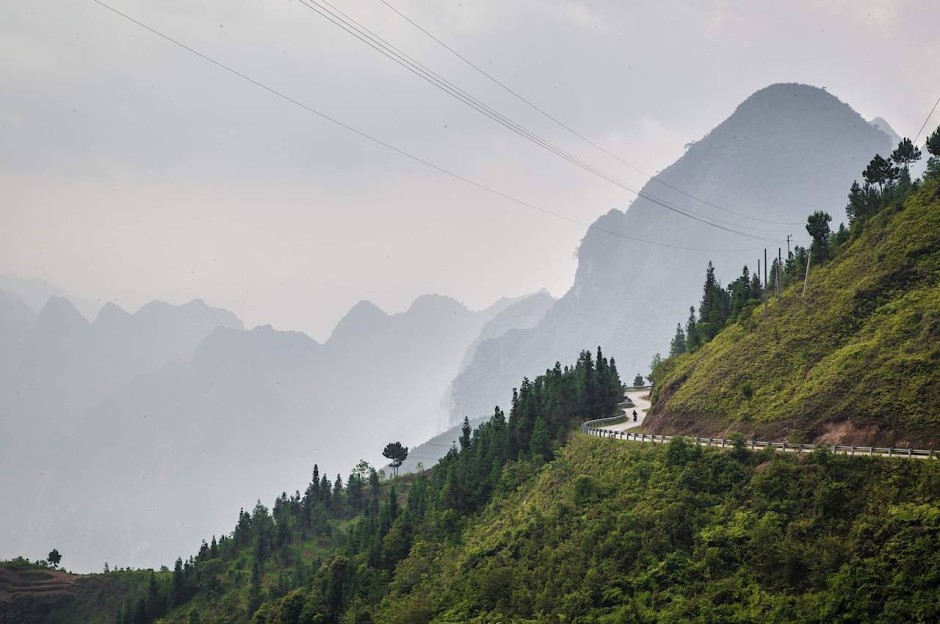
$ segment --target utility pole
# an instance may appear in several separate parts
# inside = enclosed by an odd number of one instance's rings
[[[807,263],[806,272],[804,280],[804,286],[802,296],[805,297],[806,290],[808,281],[808,275],[810,267],[811,259],[811,247],[807,252]]]
[[[768,282],[767,270],[768,272],[767,263],[767,250],[765,247],[764,252],[764,305],[765,303],[764,309],[766,313],[767,307],[767,303],[768,295],[767,290],[769,285]]]
[[[766,291],[768,284],[768,277],[767,273],[768,269],[767,254],[767,250],[765,247],[764,252],[764,287]]]
[[[790,242],[792,238],[792,236],[788,234],[786,240],[787,240],[788,256],[788,260],[790,256]]]
[[[783,266],[782,263],[782,249],[778,246],[778,253],[777,276],[777,293],[778,297],[782,295],[782,277],[781,275]]]

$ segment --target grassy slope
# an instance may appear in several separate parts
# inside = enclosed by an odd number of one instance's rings
[[[459,544],[418,543],[397,569],[391,591],[375,621],[391,624],[410,622],[542,622],[839,621],[934,621],[940,614],[940,506],[940,467],[937,463],[829,456],[764,456],[703,449],[670,455],[667,448],[578,436],[543,471],[513,494],[493,504],[470,524]]]
[[[806,299],[800,296],[801,283],[789,287],[780,301],[772,302],[766,314],[759,308],[750,318],[727,328],[705,348],[677,359],[657,390],[648,426],[652,431],[714,434],[733,430],[763,438],[801,440],[840,438],[850,443],[877,442],[932,447],[940,445],[940,283],[940,190],[936,181],[912,195],[903,207],[890,208],[876,216],[861,235],[841,250],[839,257],[811,273]],[[745,400],[743,389],[749,383],[754,391],[751,401]]]
[[[104,574],[72,575],[49,570],[0,570],[6,577],[5,583],[0,583],[0,590],[4,584],[10,591],[5,595],[0,591],[0,623],[39,624],[111,624],[122,603],[145,588],[150,573],[145,571],[115,572]]]

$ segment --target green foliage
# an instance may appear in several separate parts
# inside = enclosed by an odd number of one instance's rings
[[[903,138],[898,146],[891,155],[891,159],[906,169],[913,163],[919,160],[922,155],[920,149],[914,145],[912,141],[908,138]]]
[[[761,438],[808,441],[837,428],[841,435],[882,444],[909,443],[922,447],[940,444],[940,386],[935,383],[940,357],[940,180],[927,180],[901,204],[893,204],[872,215],[827,265],[811,270],[806,296],[802,297],[802,278],[764,311],[752,313],[746,323],[729,324],[714,340],[692,353],[667,361],[653,398],[655,409],[648,423],[659,430],[713,434],[731,429]],[[787,272],[800,268],[796,257],[788,259]],[[750,384],[749,400],[745,395],[745,384]]]
[[[940,615],[940,598],[935,591],[940,572],[940,505],[940,467],[935,463],[855,459],[831,456],[821,464],[815,458],[779,455],[768,461],[745,450],[741,438],[732,452],[701,448],[680,437],[663,447],[581,437],[572,440],[557,459],[534,475],[526,486],[495,500],[467,524],[459,541],[414,549],[392,578],[391,591],[375,614],[375,622],[395,621],[415,603],[421,606],[420,622],[482,622],[935,621]]]
[[[890,159],[886,159],[876,154],[863,173],[864,178],[868,184],[877,185],[881,194],[883,194],[886,187],[889,188],[900,176],[900,169],[891,163]]]
[[[806,230],[813,239],[811,250],[812,256],[817,262],[824,260],[829,256],[829,240],[831,233],[829,225],[831,221],[831,216],[827,213],[823,211],[816,211],[807,218]]]
[[[375,622],[380,605],[401,585],[391,583],[417,584],[407,571],[420,567],[412,559],[415,553],[459,543],[464,530],[493,499],[508,496],[531,483],[582,421],[613,415],[622,396],[622,385],[614,361],[606,359],[599,347],[595,356],[584,350],[573,367],[557,365],[532,381],[525,379],[515,392],[508,416],[497,407],[492,418],[472,432],[466,422],[458,445],[430,471],[382,483],[376,471],[361,461],[344,482],[340,475],[331,483],[315,464],[310,482],[303,495],[281,493],[270,510],[259,501],[250,512],[240,509],[233,533],[201,546],[197,556],[178,560],[171,574],[153,576],[114,608],[118,622],[260,622]],[[388,608],[381,621],[400,622],[426,621],[433,612],[433,603],[428,597],[409,595]],[[494,605],[502,599],[513,581],[499,566],[486,581],[486,596]],[[399,453],[392,443],[389,456]]]
[[[940,157],[940,126],[934,132],[930,134],[926,141],[926,149],[933,157]]]
[[[396,476],[399,468],[407,458],[408,454],[408,448],[401,445],[401,443],[397,441],[386,445],[383,451],[383,456],[390,460]]]
[[[47,556],[47,561],[54,567],[52,568],[57,568],[62,559],[61,555],[57,549],[53,549]]]

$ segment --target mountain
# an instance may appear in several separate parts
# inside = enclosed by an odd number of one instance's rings
[[[0,297],[0,338],[8,347],[0,352],[0,421],[3,441],[0,445],[0,496],[18,503],[7,510],[5,519],[10,530],[0,533],[0,552],[20,552],[37,549],[54,536],[48,532],[71,512],[56,502],[80,505],[86,465],[118,455],[112,429],[98,426],[89,415],[94,406],[121,391],[138,377],[189,360],[204,338],[218,328],[241,329],[241,322],[232,314],[197,301],[180,306],[155,302],[130,315],[113,304],[106,305],[91,324],[68,299],[51,295],[37,316],[20,300],[7,295]],[[121,472],[112,461],[100,487],[106,488],[109,478]],[[107,535],[107,523],[93,521],[89,526],[100,526]],[[134,440],[129,449],[140,450],[140,440]],[[135,463],[133,454],[126,465]]]
[[[656,433],[678,431],[708,436],[733,430],[758,439],[940,449],[940,385],[936,384],[940,361],[940,180],[929,181],[904,201],[892,200],[861,227],[853,227],[854,237],[841,246],[835,258],[809,274],[805,297],[800,279],[763,311],[760,307],[747,317],[726,327],[712,342],[667,364],[671,370],[658,382],[653,409],[645,425]]]
[[[390,315],[370,302],[360,302],[345,315],[323,345],[299,332],[283,332],[264,325],[246,332],[234,315],[196,301],[178,307],[154,301],[132,315],[109,303],[90,324],[66,300],[52,298],[23,337],[18,375],[7,392],[9,414],[30,418],[4,418],[18,437],[32,441],[9,459],[11,481],[0,480],[2,495],[22,500],[9,524],[16,529],[0,538],[0,552],[41,552],[51,539],[71,553],[72,566],[97,570],[106,560],[124,565],[161,565],[227,526],[238,506],[250,506],[275,483],[300,485],[316,463],[331,476],[364,458],[381,466],[381,449],[393,439],[411,445],[436,435],[446,420],[445,394],[471,346],[491,322],[490,333],[530,321],[528,298],[502,300],[482,311],[472,311],[450,297],[428,295],[417,298],[405,312]],[[166,509],[185,510],[169,528],[164,523]]]
[[[36,312],[41,311],[51,297],[59,297],[68,299],[75,308],[88,320],[93,319],[101,307],[100,303],[68,295],[60,288],[44,280],[37,278],[25,278],[8,273],[0,276],[0,289],[10,294],[14,294]]]
[[[572,288],[558,300],[534,329],[511,332],[480,345],[469,364],[453,383],[451,420],[488,415],[517,379],[534,376],[560,360],[572,359],[585,345],[604,345],[625,378],[647,373],[652,355],[668,350],[668,340],[698,295],[703,267],[712,259],[720,269],[718,277],[726,284],[746,265],[755,270],[766,246],[774,257],[788,234],[804,241],[806,216],[817,208],[841,215],[848,188],[874,154],[890,152],[892,141],[844,103],[820,88],[796,84],[776,84],[754,93],[708,135],[691,145],[682,157],[643,187],[643,192],[675,208],[718,224],[718,228],[683,216],[641,196],[624,212],[612,210],[595,222],[578,249],[578,269]],[[616,232],[660,244],[652,245],[608,234]],[[737,230],[758,238],[749,238],[719,228]]]

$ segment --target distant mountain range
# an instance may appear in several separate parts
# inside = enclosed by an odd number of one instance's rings
[[[510,387],[524,376],[534,377],[558,361],[573,361],[580,349],[603,345],[606,354],[615,358],[623,378],[631,380],[636,373],[647,374],[654,353],[667,351],[676,323],[686,321],[689,305],[697,299],[707,261],[713,260],[724,283],[739,275],[744,264],[754,271],[765,247],[773,257],[791,234],[797,241],[808,238],[804,226],[808,214],[821,208],[841,220],[849,186],[876,152],[887,155],[896,144],[888,123],[878,119],[876,127],[824,89],[798,84],[776,84],[756,92],[704,138],[692,144],[684,155],[643,187],[644,193],[719,227],[697,221],[640,196],[624,213],[614,209],[597,220],[578,248],[578,269],[573,287],[555,303],[535,328],[507,332],[500,338],[482,343],[452,386],[451,422],[488,415],[496,402],[505,402]],[[658,243],[654,245],[612,236],[608,231]],[[738,230],[756,238],[748,238],[726,230]]]
[[[543,293],[517,299],[504,299],[477,313],[451,298],[434,295],[419,297],[404,314],[388,314],[369,302],[359,302],[339,323],[323,345],[301,333],[277,331],[266,325],[246,332],[237,316],[197,300],[180,306],[154,301],[132,314],[108,302],[89,323],[59,289],[48,287],[50,295],[37,314],[17,292],[0,293],[0,496],[19,502],[5,513],[10,530],[0,535],[0,554],[47,552],[52,541],[70,553],[71,566],[96,570],[107,560],[124,565],[161,565],[190,550],[202,537],[226,529],[239,506],[250,506],[275,483],[303,486],[315,462],[330,476],[347,473],[362,456],[381,466],[381,447],[393,439],[410,444],[431,438],[446,423],[448,387],[477,342],[532,323],[533,310],[546,308],[551,298]],[[177,522],[166,524],[167,509],[179,510]],[[34,284],[38,281],[8,280],[7,284]]]

